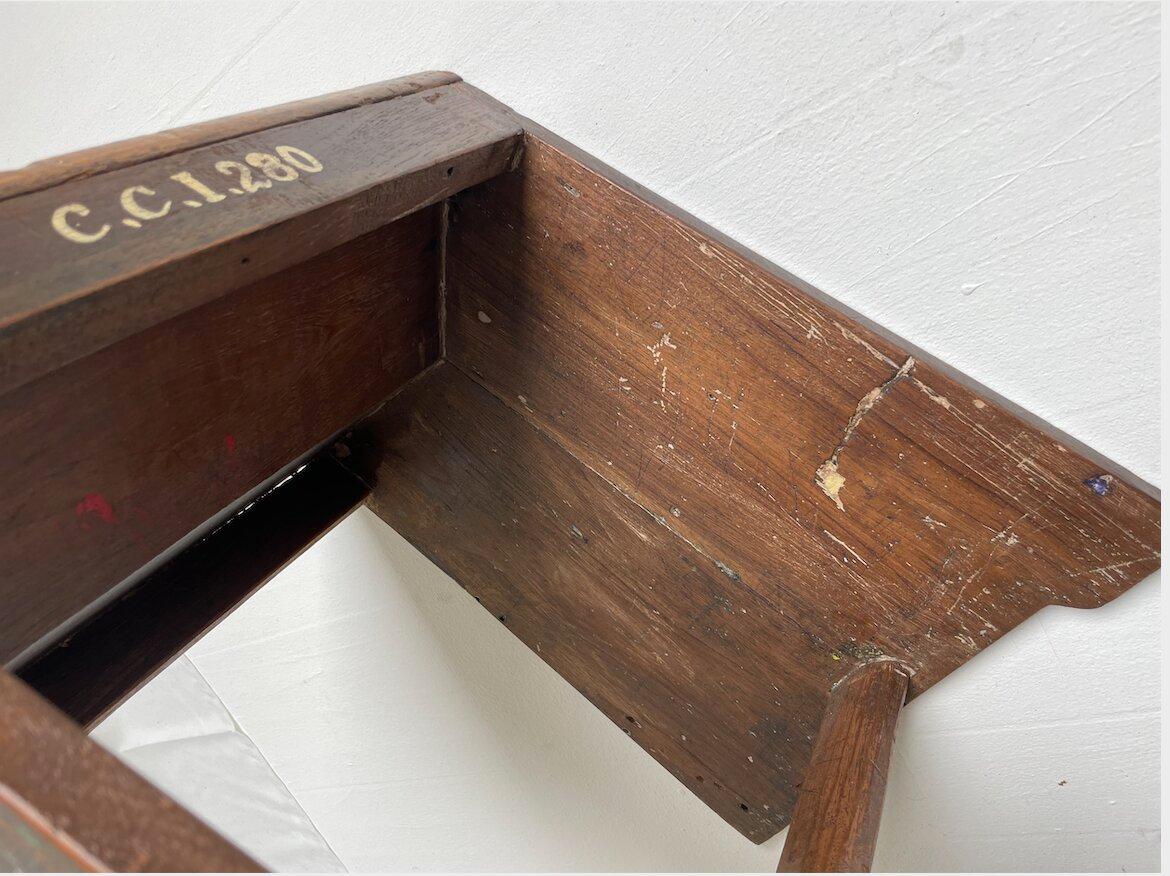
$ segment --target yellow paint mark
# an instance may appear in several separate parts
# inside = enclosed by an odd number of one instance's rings
[[[107,223],[103,224],[93,233],[84,232],[70,224],[69,218],[74,215],[84,218],[90,214],[90,210],[82,204],[74,203],[61,206],[54,211],[51,218],[51,225],[61,236],[71,241],[84,244],[96,242],[105,236],[109,231],[111,226]]]
[[[845,510],[839,494],[845,483],[845,478],[839,473],[837,462],[832,459],[828,459],[818,469],[816,473],[816,483],[829,498],[835,503],[839,510]]]

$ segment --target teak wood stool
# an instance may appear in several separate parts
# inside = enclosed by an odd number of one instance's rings
[[[447,73],[428,73],[84,151],[0,175],[0,468],[5,493],[0,512],[0,864],[29,869],[248,870],[258,865],[84,737],[93,725],[346,514],[363,502],[457,581],[704,802],[747,837],[761,842],[792,822],[781,870],[869,869],[899,708],[1045,605],[1101,606],[1159,566],[1159,499],[1153,489],[1058,431],[844,308]]]

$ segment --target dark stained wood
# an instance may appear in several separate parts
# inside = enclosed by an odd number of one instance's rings
[[[893,661],[880,661],[860,666],[835,686],[799,791],[798,800],[779,863],[778,872],[870,872],[878,832],[897,720],[906,695],[908,676]]]
[[[512,162],[518,142],[519,124],[462,83],[455,83],[229,139],[0,202],[0,393],[223,294],[316,255],[503,171]],[[245,165],[246,155],[273,154],[286,145],[305,151],[323,167],[318,171],[298,170],[281,160],[274,174],[296,178],[276,181]],[[78,243],[55,230],[50,220],[62,205],[77,205],[91,212],[63,220],[65,225],[102,238]],[[121,200],[127,190],[148,213],[168,212],[152,220],[135,218]],[[204,199],[172,177],[185,171],[213,191]],[[247,184],[238,168],[216,169],[224,161],[235,162],[254,178]]]
[[[6,608],[0,630],[0,661],[9,662],[149,561],[270,477],[369,411],[438,356],[436,300],[439,208],[434,206],[281,273],[235,291],[0,396],[0,482],[6,486],[0,521],[0,601]]]
[[[878,333],[543,134],[528,133],[520,167],[451,199],[445,280],[447,358],[685,543],[723,569],[799,633],[771,643],[786,669],[739,680],[754,699],[766,704],[775,678],[819,678],[792,703],[812,703],[855,664],[886,655],[910,667],[910,696],[916,696],[1046,604],[1097,607],[1159,567],[1159,502],[1122,476],[933,362]],[[747,835],[760,840],[784,826],[790,813],[778,789],[791,787],[806,765],[806,743],[794,742],[757,765],[750,789],[742,772],[704,774],[747,803],[751,815],[723,806],[711,783],[688,785]],[[515,544],[452,501],[448,523],[475,533],[479,561],[504,569]],[[656,756],[685,782],[692,760],[719,762],[727,739],[718,731],[689,734],[685,754],[659,746]],[[582,616],[601,611],[610,585],[602,578],[577,605]],[[670,726],[665,704],[650,700],[639,719],[645,726]],[[793,725],[815,727],[820,714],[786,705],[783,718]],[[751,660],[763,659],[763,645],[737,642]],[[425,531],[416,541],[425,552],[440,553]],[[516,578],[521,606],[532,581]],[[654,671],[666,677],[684,671],[665,663]],[[397,499],[378,496],[383,514]],[[613,656],[615,673],[630,658]]]
[[[735,568],[751,588],[830,646],[822,658],[887,655],[913,668],[912,695],[920,692],[1046,604],[1095,607],[1119,594],[1159,566],[1158,502],[1118,477],[1099,478],[1102,468],[901,349],[548,144],[528,138],[520,173],[503,176],[454,199],[447,251],[447,347],[451,361],[469,371],[614,484],[708,554]]]
[[[748,837],[761,842],[788,823],[819,732],[832,734],[831,687],[873,661],[903,664],[914,697],[1048,603],[1091,608],[1114,597],[1159,566],[1158,498],[1109,462],[820,294],[466,85],[432,80],[348,107],[337,97],[321,119],[233,122],[107,152],[108,164],[25,171],[25,195],[0,201],[0,481],[8,488],[0,520],[0,661],[41,653],[98,610],[117,582],[159,557],[273,475],[417,378],[358,428],[344,463],[372,485],[371,507],[447,571],[699,797]],[[283,144],[308,150],[325,166],[260,193],[182,209],[125,231],[117,195],[188,170],[210,184],[205,168]],[[84,203],[111,232],[90,245],[55,236],[47,217],[63,203]],[[156,642],[126,656],[113,685],[93,692],[108,701],[168,651]],[[73,181],[37,191],[57,171]]]
[[[71,180],[88,177],[263,130],[419,92],[460,81],[460,77],[450,72],[430,71],[195,124],[82,150],[36,162],[20,169],[0,172],[0,200],[58,185]]]
[[[414,382],[356,430],[348,463],[373,474],[370,508],[415,545],[715,811],[760,842],[786,823],[827,697],[833,663],[820,658],[828,644],[814,640],[742,582],[735,571],[704,555],[573,457],[547,435],[451,365],[445,363]]]
[[[258,864],[85,736],[69,719],[8,673],[0,670],[0,860],[17,869],[111,870],[121,872],[260,872]]]
[[[91,728],[223,617],[358,506],[368,493],[364,483],[326,454],[318,455],[289,475],[280,474],[256,496],[241,500],[226,519],[200,539],[128,587],[125,592],[76,625],[64,629],[41,652],[9,669],[85,729]]]

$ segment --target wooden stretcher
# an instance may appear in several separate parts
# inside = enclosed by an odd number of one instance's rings
[[[428,73],[93,149],[0,175],[0,600],[0,863],[23,869],[249,870],[257,865],[84,737],[88,729],[362,502],[415,545],[735,829],[761,842],[792,822],[781,870],[866,870],[871,861],[898,709],[1047,604],[1092,608],[1113,598],[1159,567],[1158,493],[1078,443],[671,206],[449,73]]]

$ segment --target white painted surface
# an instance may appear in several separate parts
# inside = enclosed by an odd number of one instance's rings
[[[1158,484],[1159,480],[1159,9],[1155,4],[909,5],[322,5],[290,3],[267,6],[11,5],[0,7],[0,165],[424,69],[451,69],[773,260]],[[350,868],[773,868],[779,840],[756,849],[724,826],[435,570],[364,512],[320,544],[193,651],[192,658]],[[1048,609],[906,709],[878,862],[908,869],[1155,869],[1158,865],[1159,610],[1157,580],[1148,580],[1117,603],[1093,613]]]

